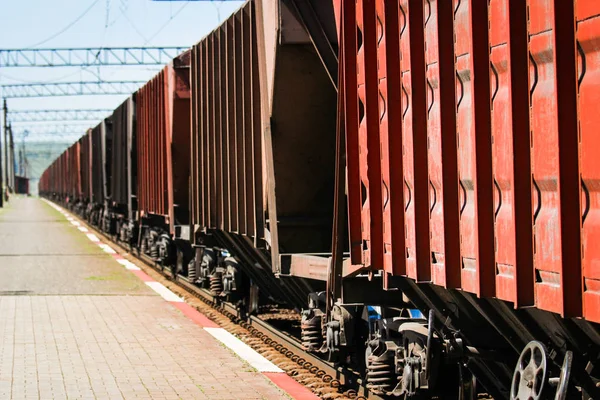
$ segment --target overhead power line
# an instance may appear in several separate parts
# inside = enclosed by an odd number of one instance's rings
[[[110,114],[114,110],[106,109],[69,109],[25,110],[12,110],[8,109],[8,118],[12,123],[27,122],[58,121],[91,121],[100,120]]]
[[[188,48],[168,45],[163,47],[106,47],[84,48],[56,48],[34,49],[30,48],[16,49],[0,49],[0,67],[75,67],[98,66],[164,65]]]
[[[84,12],[77,17],[71,22],[63,28],[54,34],[39,42],[28,47],[36,47],[40,45],[44,44],[60,35],[65,32],[73,26],[83,18],[100,0],[95,0]]]
[[[97,82],[65,82],[37,84],[27,84],[5,85],[0,86],[4,98],[44,97],[63,96],[90,95],[113,95],[130,94],[136,91],[146,81],[101,81]]]

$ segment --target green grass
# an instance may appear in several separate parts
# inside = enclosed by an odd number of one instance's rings
[[[101,276],[90,276],[86,278],[85,279],[85,280],[94,281],[116,281],[121,280],[124,278],[123,274],[115,273],[113,273],[113,274]]]

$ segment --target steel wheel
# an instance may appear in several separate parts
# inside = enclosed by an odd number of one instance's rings
[[[531,341],[524,349],[521,354],[514,372],[511,387],[511,400],[537,400],[542,399],[542,395],[548,379],[548,374],[547,351],[543,344],[537,341]]]
[[[573,359],[573,354],[571,351],[567,351],[565,355],[563,363],[555,397],[555,400],[566,400],[567,393],[572,365]]]

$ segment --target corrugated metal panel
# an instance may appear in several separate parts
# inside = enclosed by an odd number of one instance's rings
[[[598,145],[594,131],[599,122],[594,105],[598,103],[597,69],[600,5],[592,1],[531,0],[528,4],[504,0],[443,2],[363,0],[342,3],[343,62],[351,252],[352,263],[452,288],[460,288],[483,297],[495,297],[513,302],[517,306],[532,305],[570,317],[583,316],[600,322],[599,271],[594,271],[595,260],[600,257],[591,244],[599,231],[595,220],[597,163],[595,155]]]
[[[68,150],[68,162],[69,164],[67,173],[69,177],[69,185],[68,194],[72,199],[76,199],[81,196],[80,163],[80,146],[79,142],[75,142]]]
[[[90,201],[92,196],[92,174],[91,151],[91,129],[79,140],[80,146],[80,163],[81,167],[80,172],[80,176],[82,193],[82,197],[84,201]]]
[[[600,250],[597,245],[600,241],[600,166],[597,155],[600,148],[600,135],[598,135],[598,126],[600,126],[600,115],[597,110],[600,99],[600,77],[597,72],[600,68],[600,2],[592,0],[578,0],[577,5],[577,34],[578,52],[577,56],[579,69],[579,95],[578,100],[580,124],[579,128],[580,136],[580,159],[582,194],[582,246],[583,252],[582,263],[583,285],[584,289],[583,298],[583,311],[585,317],[596,322],[600,322]]]
[[[183,215],[187,213],[189,176],[189,151],[190,129],[189,54],[185,53],[176,59],[148,83],[137,92],[136,103],[137,133],[137,149],[138,191],[139,210],[147,214],[155,214],[169,217],[171,228],[178,211]],[[176,211],[173,206],[178,206]]]
[[[263,219],[262,151],[259,88],[253,3],[249,2],[192,49],[192,69],[191,74],[193,119],[192,130],[192,199],[193,223],[210,229],[221,229],[254,237],[262,237]]]
[[[103,122],[91,130],[90,139],[91,137],[91,168],[92,174],[91,187],[92,191],[91,202],[101,205],[106,197],[105,182],[105,166],[104,162],[105,136],[105,131],[104,122]]]
[[[135,105],[133,96],[119,106],[114,112],[111,117],[113,141],[112,149],[111,166],[112,176],[110,189],[111,201],[116,204],[129,205],[131,201],[131,188],[134,186],[132,181],[136,168],[132,171],[132,167],[136,162],[130,158],[135,157],[135,152],[132,146],[135,142]]]

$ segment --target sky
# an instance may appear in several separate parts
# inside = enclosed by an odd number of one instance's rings
[[[18,1],[5,1],[2,12],[2,22],[0,26],[0,48],[56,48],[101,47],[177,46],[189,47],[199,41],[242,5],[242,1],[215,2],[211,1],[98,0],[22,0]],[[107,67],[0,68],[0,85],[45,82],[98,81],[99,77],[103,80],[124,80],[147,81],[160,70],[159,66]],[[128,95],[111,96],[81,96],[8,99],[8,108],[14,110],[49,109],[115,109]],[[85,132],[86,124],[92,126],[99,122],[88,122],[58,123],[60,131],[66,125],[75,125],[74,130],[82,129],[80,134],[56,134],[40,136],[28,135],[27,141],[47,140],[73,142]],[[13,123],[16,142],[22,141],[25,124]],[[28,123],[27,125],[53,125],[54,123]]]

